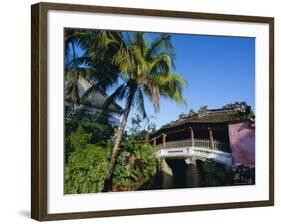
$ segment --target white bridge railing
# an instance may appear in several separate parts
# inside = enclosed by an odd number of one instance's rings
[[[167,141],[165,143],[165,147],[166,149],[171,148],[177,148],[192,147],[192,143],[191,139],[183,139],[185,140]],[[211,143],[209,139],[201,139],[195,138],[194,141],[194,147],[203,148],[211,148]],[[225,142],[214,140],[213,142],[213,146],[215,150],[217,150],[227,152],[229,149],[229,145]],[[163,143],[161,143],[156,145],[156,149],[158,150],[162,148],[163,148]]]
[[[182,158],[184,159],[188,159],[192,158],[201,160],[212,159],[217,162],[222,163],[227,165],[231,165],[232,163],[232,158],[231,153],[224,152],[219,150],[207,148],[197,147],[182,147],[180,148],[173,148],[161,149],[157,151],[157,154],[158,158],[173,158],[178,159]]]

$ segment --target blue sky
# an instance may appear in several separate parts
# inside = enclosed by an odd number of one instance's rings
[[[255,38],[213,36],[187,35],[172,34],[172,41],[176,50],[176,72],[184,77],[189,82],[183,93],[187,106],[181,106],[170,100],[161,98],[161,108],[159,113],[155,113],[151,103],[146,100],[146,105],[147,113],[156,117],[155,121],[158,128],[167,123],[178,118],[178,114],[186,113],[191,109],[198,110],[201,105],[206,105],[210,108],[220,108],[226,104],[238,101],[246,101],[255,111]],[[132,110],[130,116],[131,118],[138,111]]]
[[[186,106],[179,105],[168,99],[161,98],[161,107],[159,113],[155,113],[152,105],[147,98],[145,101],[145,106],[148,115],[157,117],[154,120],[158,128],[167,123],[178,118],[179,114],[186,113],[191,109],[197,111],[201,105],[206,105],[210,108],[219,108],[229,103],[233,103],[236,101],[246,101],[252,108],[255,112],[255,39],[251,38],[196,35],[178,34],[171,34],[173,43],[175,47],[176,59],[175,63],[176,67],[175,71],[187,80],[188,86],[184,90],[183,94],[187,104]],[[132,109],[129,116],[129,120],[138,112],[134,109]],[[157,34],[147,34],[147,38],[155,38]],[[124,102],[119,102],[120,106],[124,106]],[[109,93],[114,90],[110,90]]]

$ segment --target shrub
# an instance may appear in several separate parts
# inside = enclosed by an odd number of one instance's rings
[[[203,186],[222,186],[233,185],[233,176],[232,167],[221,165],[223,164],[219,164],[212,160],[206,160],[203,164],[202,168],[203,180]]]
[[[85,147],[86,149],[87,144],[90,140],[92,136],[92,134],[86,132],[82,126],[79,126],[76,131],[71,133],[70,138],[70,145],[73,151],[74,150],[79,151],[84,149]]]
[[[121,151],[118,157],[116,166],[115,167],[113,175],[113,187],[114,191],[121,191],[136,190],[140,188],[144,184],[152,178],[156,173],[157,163],[156,152],[150,144],[138,144],[134,138],[130,138],[123,141],[121,145]]]
[[[236,185],[251,184],[255,184],[255,168],[253,167],[248,166],[244,165],[239,165],[237,166],[233,166],[232,171],[233,169],[234,178],[234,182]]]
[[[203,179],[202,182],[203,186],[221,186],[240,185],[255,184],[255,169],[256,168],[243,165],[235,166],[225,166],[221,164],[219,164],[212,160],[207,160],[203,163],[202,168],[202,175]]]
[[[77,130],[70,135],[70,144],[73,150],[70,154],[65,169],[65,194],[86,193],[90,193],[99,192],[103,191],[105,181],[109,175],[109,163],[108,158],[110,155],[110,150],[107,148],[103,148],[97,145],[88,143],[92,136],[88,133],[80,126],[79,126]]]
[[[65,110],[66,117],[65,128],[65,161],[67,161],[69,156],[73,150],[73,148],[71,145],[71,136],[77,129],[82,127],[87,133],[90,133],[90,139],[86,142],[94,144],[98,143],[100,145],[105,146],[108,140],[112,139],[114,132],[114,128],[108,121],[108,115],[99,113],[93,114],[86,113],[88,112],[84,110],[72,111],[70,107],[66,107]]]

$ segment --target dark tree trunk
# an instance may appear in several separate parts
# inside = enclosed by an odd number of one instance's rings
[[[128,117],[131,107],[135,92],[136,91],[132,91],[129,95],[124,112],[124,114],[119,128],[117,134],[116,139],[112,152],[110,163],[110,173],[108,187],[106,187],[110,190],[112,190],[112,184],[113,174],[115,167],[117,158],[119,153],[121,140],[124,133],[124,129],[125,129]]]

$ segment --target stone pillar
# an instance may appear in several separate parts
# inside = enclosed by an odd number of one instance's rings
[[[168,136],[164,133],[162,133],[162,139],[163,149],[167,148],[166,147],[166,136]]]
[[[189,127],[191,139],[191,145],[193,148],[195,144],[193,143],[195,143],[194,140],[194,129],[193,131],[192,127]]]
[[[208,128],[209,132],[209,136],[210,146],[213,150],[214,147],[214,141],[213,136],[213,132],[211,128]]]
[[[162,188],[163,179],[162,164],[162,159],[160,158],[158,158],[157,172],[157,176],[156,179],[157,177],[156,187],[160,189]]]
[[[173,188],[174,186],[174,181],[172,169],[170,168],[165,159],[161,159],[161,169],[160,167],[161,171],[161,187],[162,189],[166,189]]]
[[[193,159],[187,163],[186,180],[186,186],[187,188],[198,187],[201,185],[201,178],[199,169],[198,169],[196,161]]]

